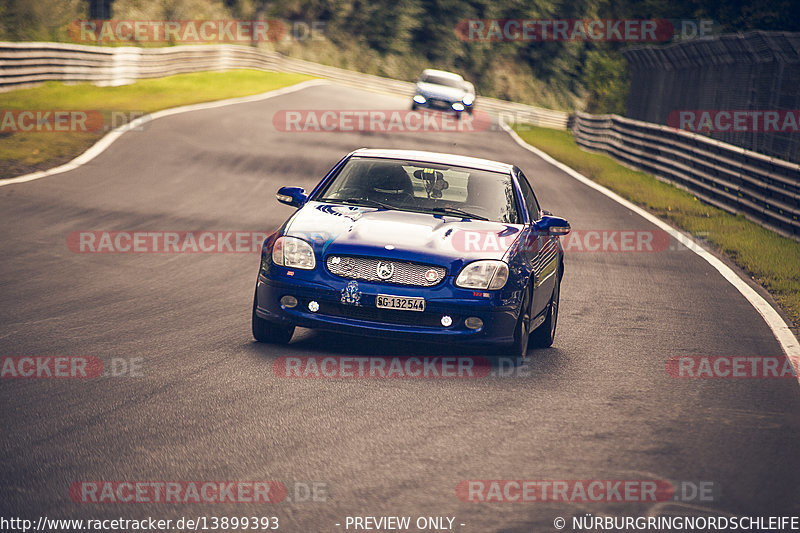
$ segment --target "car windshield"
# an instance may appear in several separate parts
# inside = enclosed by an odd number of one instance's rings
[[[428,74],[421,77],[420,81],[426,83],[441,85],[449,87],[463,89],[464,87],[463,81],[457,78],[450,77],[432,74]]]
[[[447,215],[506,223],[519,223],[518,211],[510,174],[457,166],[451,166],[426,162],[419,162],[378,158],[351,157],[326,187],[317,194],[314,200],[328,202]]]

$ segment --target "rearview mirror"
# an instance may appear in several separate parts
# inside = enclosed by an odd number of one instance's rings
[[[308,198],[303,187],[288,186],[286,187],[282,187],[277,191],[276,197],[278,201],[284,204],[296,207],[300,207],[305,204]]]
[[[563,218],[550,215],[544,215],[540,220],[534,223],[534,227],[537,232],[545,233],[554,236],[563,236],[568,234],[572,230],[567,220],[563,219]]]

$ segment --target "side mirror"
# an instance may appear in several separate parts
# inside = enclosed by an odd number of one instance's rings
[[[537,233],[546,234],[553,236],[563,236],[568,234],[572,230],[567,220],[562,218],[550,215],[544,215],[540,220],[534,223],[534,227]]]
[[[304,189],[300,187],[289,186],[287,187],[281,187],[278,191],[276,195],[277,200],[281,203],[295,207],[300,207],[305,204],[308,198]]]

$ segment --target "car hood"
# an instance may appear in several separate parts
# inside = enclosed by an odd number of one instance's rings
[[[478,259],[502,259],[522,230],[521,225],[474,220],[465,220],[459,217],[331,204],[311,201],[297,211],[287,222],[283,231],[284,235],[299,237],[313,244],[318,257],[334,254],[347,255],[365,255],[400,260],[415,261],[444,266],[454,273],[466,263]]]
[[[441,85],[422,82],[418,82],[417,85],[418,92],[427,98],[433,98],[451,101],[460,101],[466,94],[466,90]]]

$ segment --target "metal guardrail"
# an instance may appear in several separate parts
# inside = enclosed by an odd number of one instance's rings
[[[800,32],[754,31],[709,38],[692,39],[670,44],[627,49],[622,52],[630,67],[631,82],[626,104],[625,117],[660,124],[676,125],[668,121],[670,116],[685,110],[734,111],[770,111],[795,112],[800,106]],[[800,164],[800,136],[795,128],[783,130],[731,127],[703,132],[707,137]]]
[[[104,86],[124,85],[142,78],[151,78],[196,71],[219,71],[242,68],[302,73],[330,79],[344,85],[364,89],[412,95],[414,83],[376,76],[318,64],[251,47],[236,45],[208,45],[153,48],[119,47],[101,47],[62,43],[0,42],[0,91],[24,87],[47,81],[88,82]],[[567,129],[568,113],[483,97],[475,104],[484,110],[505,115],[507,121],[522,122],[558,129]]]
[[[742,214],[748,219],[785,236],[800,240],[800,165],[751,151],[694,133],[614,115],[592,115],[578,112],[575,116],[572,129],[577,143],[585,149],[607,153],[628,166],[649,172],[694,194],[698,199],[735,214]]]
[[[101,47],[45,42],[32,43],[0,42],[0,88],[5,90],[28,86],[46,81],[83,82],[87,81],[102,86],[113,86],[131,83],[137,79],[159,77],[187,72],[247,68],[274,70],[278,57],[248,47],[227,45],[213,46],[183,46],[159,48],[115,47]]]

